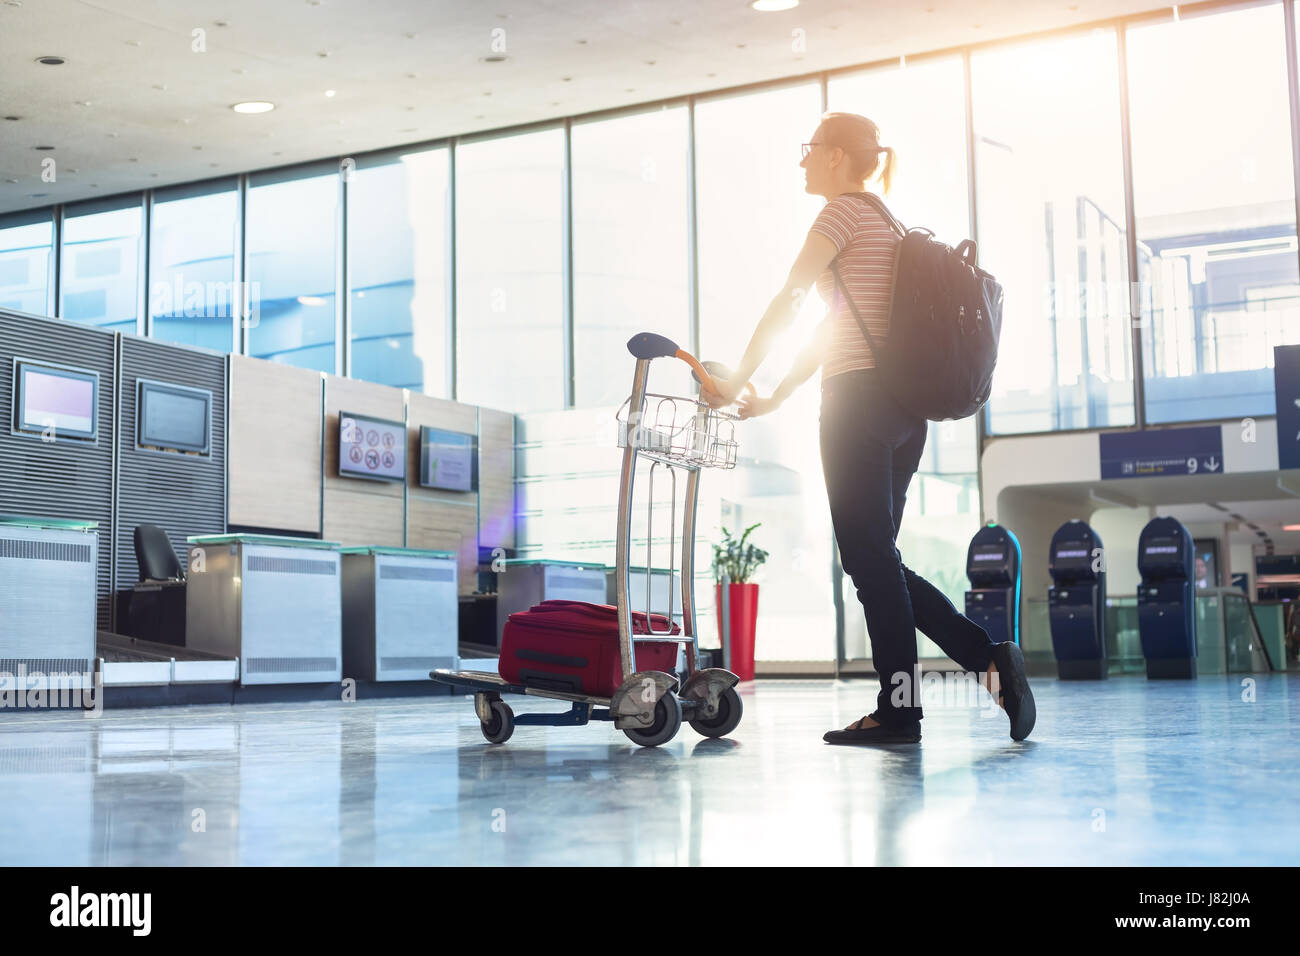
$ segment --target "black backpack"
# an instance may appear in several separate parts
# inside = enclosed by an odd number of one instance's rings
[[[879,347],[851,299],[834,260],[830,263],[835,279],[869,344],[884,385],[901,406],[920,416],[935,421],[966,418],[978,410],[990,395],[1001,329],[1003,289],[993,276],[976,266],[976,242],[967,239],[955,248],[937,241],[928,229],[903,227],[878,197],[867,193],[848,194],[874,205],[902,237],[894,269],[888,339]]]

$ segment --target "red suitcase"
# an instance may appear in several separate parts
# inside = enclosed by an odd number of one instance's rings
[[[498,674],[509,683],[609,698],[623,681],[619,647],[617,607],[611,605],[562,600],[546,600],[525,611],[510,614],[502,634]],[[680,646],[676,641],[648,641],[635,643],[636,669],[674,673]],[[638,635],[649,634],[645,612],[632,612],[633,632]],[[654,631],[666,633],[670,622],[665,615],[653,614]],[[682,629],[674,622],[670,633],[679,635]]]

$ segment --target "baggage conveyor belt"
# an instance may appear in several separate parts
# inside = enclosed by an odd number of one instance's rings
[[[96,654],[99,661],[104,686],[152,686],[172,684],[224,683],[233,685],[239,677],[239,660],[188,648],[152,642],[104,631],[97,631]]]

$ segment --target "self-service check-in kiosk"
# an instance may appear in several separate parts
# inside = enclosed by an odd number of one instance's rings
[[[965,593],[965,615],[983,627],[995,643],[1010,641],[1020,644],[1021,549],[1017,539],[1009,530],[995,523],[989,523],[975,534],[969,545],[966,570],[972,588]]]
[[[1194,547],[1191,535],[1179,521],[1170,517],[1156,517],[1146,525],[1139,536],[1138,565],[1141,581],[1138,592],[1138,618],[1140,639],[1149,678],[1190,678],[1196,676],[1196,648],[1193,618],[1194,611],[1192,582],[1194,573]]]
[[[1105,576],[1101,538],[1086,522],[1074,519],[1061,526],[1054,534],[1050,544],[1049,571],[1054,584],[1049,590],[1049,622],[1060,679],[1101,679],[1107,677],[1108,662],[1105,638]]]

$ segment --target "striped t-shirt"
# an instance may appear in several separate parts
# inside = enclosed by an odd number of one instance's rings
[[[880,212],[866,201],[846,194],[836,197],[825,204],[811,228],[831,240],[837,250],[839,270],[860,315],[877,342],[883,343],[888,333],[888,315],[891,303],[893,271],[901,239]],[[830,350],[822,368],[822,379],[851,370],[874,367],[874,359],[868,342],[828,267],[817,279],[818,295],[829,305],[828,320],[832,322]]]

